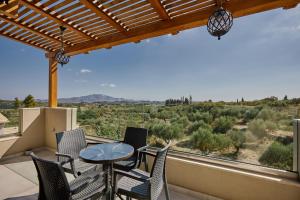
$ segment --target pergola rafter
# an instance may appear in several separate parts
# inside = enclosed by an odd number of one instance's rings
[[[0,16],[0,20],[1,18],[2,20],[7,22],[8,23],[16,26],[22,29],[24,29],[33,33],[40,36],[41,37],[49,40],[52,41],[59,43],[61,42],[56,38],[50,36],[42,32],[38,31],[38,28],[36,28],[32,26],[30,28],[29,24],[25,23],[26,22],[22,23],[19,23],[13,20],[8,17],[4,16]]]
[[[216,8],[216,0],[108,0],[49,0],[45,1],[37,0],[10,0],[8,5],[0,4],[0,35],[33,47],[45,50],[49,59],[49,107],[57,107],[57,63],[54,58],[55,53],[60,49],[60,37],[59,26],[62,25],[67,28],[64,35],[65,51],[67,55],[74,55],[87,52],[98,49],[109,49],[117,45],[134,42],[138,43],[142,40],[167,34],[177,34],[181,31],[201,26],[206,25],[209,18]],[[269,10],[279,8],[289,9],[298,5],[300,0],[229,0],[223,2],[223,7],[230,11],[235,18]],[[20,6],[16,3],[20,1]]]
[[[117,18],[112,15],[114,14],[110,14],[107,10],[109,9],[102,7],[104,6],[100,4],[99,6],[95,5],[92,1],[88,0],[80,0],[81,3],[95,13],[100,17],[103,19],[113,27],[117,29],[118,30],[123,33],[126,32],[126,29],[119,23]]]
[[[202,10],[173,19],[171,23],[165,23],[164,21],[160,21],[156,23],[141,27],[132,31],[128,31],[127,36],[117,33],[98,40],[93,42],[88,42],[80,43],[75,46],[68,48],[66,48],[66,52],[70,55],[74,55],[93,50],[101,48],[105,48],[114,46],[126,43],[134,42],[142,40],[149,38],[167,34],[173,34],[183,30],[201,26],[206,25],[208,19],[211,14],[215,9],[215,7],[209,7],[208,9]],[[283,1],[281,0],[266,1],[262,0],[232,0],[229,2],[236,2],[234,3],[225,3],[224,6],[231,11],[236,18],[239,17],[255,13],[277,8],[283,8],[287,5],[294,5],[295,2],[300,2],[300,1],[290,0]]]
[[[21,0],[20,3],[21,4],[36,12],[49,19],[52,20],[58,24],[59,24],[75,32],[81,36],[88,39],[94,39],[94,38],[79,26],[75,25],[77,24],[72,24],[72,21],[66,20],[68,19],[63,19],[59,18],[57,14],[50,14],[52,11],[52,9],[47,9],[47,11],[44,7],[40,7],[31,2],[27,0]]]
[[[152,6],[159,15],[163,20],[169,20],[171,19],[169,15],[163,5],[161,1],[159,0],[148,0],[151,4]]]

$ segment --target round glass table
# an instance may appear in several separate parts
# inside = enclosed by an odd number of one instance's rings
[[[132,156],[134,152],[134,148],[130,145],[123,143],[105,143],[103,144],[99,144],[91,146],[88,147],[82,150],[81,150],[79,155],[80,159],[84,161],[84,162],[98,164],[103,164],[103,170],[106,171],[106,178],[105,176],[106,182],[106,199],[112,199],[113,195],[114,195],[112,191],[113,168],[113,163],[117,161],[124,160]]]

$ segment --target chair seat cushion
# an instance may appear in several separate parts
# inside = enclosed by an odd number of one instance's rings
[[[92,172],[88,172],[84,174],[83,174],[72,181],[70,183],[70,188],[73,194],[72,197],[73,200],[89,199],[91,197],[95,198],[96,197],[100,197],[103,193],[103,191],[105,187],[103,176],[101,175],[96,171]]]
[[[79,175],[89,172],[97,170],[99,168],[100,170],[100,167],[95,164],[92,164],[84,162],[78,159],[75,159],[74,162],[75,169],[77,173],[77,175]],[[69,173],[73,173],[72,169],[71,168],[71,164],[69,163],[67,163],[63,165],[63,169],[67,172]]]
[[[114,168],[121,170],[128,171],[134,168],[136,164],[136,157],[134,156],[131,157],[125,160],[118,161],[114,163]]]
[[[129,171],[130,174],[137,177],[145,179],[145,181],[139,181],[125,176],[120,179],[117,185],[117,193],[120,193],[118,194],[129,196],[133,198],[142,199],[149,199],[150,190],[149,192],[150,186],[150,181],[146,179],[149,178],[149,173],[143,171],[138,169],[134,169],[134,170]]]

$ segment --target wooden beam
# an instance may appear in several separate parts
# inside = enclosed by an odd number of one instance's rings
[[[112,14],[109,15],[106,11],[105,13],[103,6],[98,7],[93,3],[89,0],[80,0],[81,3],[89,9],[100,17],[112,26],[121,32],[125,33],[127,31],[122,25],[117,22],[117,18],[114,18]]]
[[[34,4],[35,3],[30,2],[27,0],[21,0],[20,3],[21,4],[36,12],[49,19],[50,20],[52,20],[60,25],[61,25],[77,33],[83,37],[89,39],[95,39],[90,35],[83,31],[81,27],[77,26],[76,25],[76,29],[73,25],[68,24],[70,23],[70,21],[66,19],[62,19],[58,18],[55,14],[53,15],[50,14],[51,11],[49,10],[44,11],[42,7],[39,7]]]
[[[60,40],[59,40],[44,33],[40,32],[36,29],[33,27],[28,27],[26,23],[22,23],[22,24],[15,21],[5,16],[1,16],[0,14],[0,18],[8,23],[12,24],[19,27],[19,28],[24,29],[33,33],[42,37],[50,40],[54,42],[60,43]]]
[[[22,43],[26,45],[31,46],[35,48],[41,49],[42,50],[46,50],[50,51],[52,49],[47,49],[46,47],[44,48],[40,46],[39,45],[34,43],[35,42],[31,43],[29,41],[23,40],[20,38],[11,37],[11,36],[6,34],[2,31],[0,31],[0,36],[5,37],[9,39],[14,40],[14,41]]]
[[[55,107],[57,107],[58,103],[57,98],[57,84],[58,80],[57,78],[58,72],[56,59],[55,61],[54,56],[50,55],[48,59],[49,59],[49,87],[48,106],[52,108]]]
[[[0,14],[3,14],[11,18],[16,18],[18,15],[19,4],[19,0],[10,0],[8,5],[4,4],[0,4]]]
[[[72,47],[66,48],[67,55],[74,55],[82,53],[88,51],[97,50],[95,49],[105,48],[146,39],[163,35],[201,26],[206,25],[209,17],[214,11],[216,7],[209,7],[209,8],[190,14],[188,14],[175,18],[170,22],[162,21],[138,28],[134,30],[127,32],[127,35],[123,35],[119,33],[114,34],[91,42],[87,42],[79,43]],[[300,3],[300,0],[236,0],[232,0],[223,5],[224,7],[232,12],[235,18],[244,16],[273,9],[280,8],[293,3],[296,4]]]
[[[148,0],[149,2],[157,13],[158,13],[161,18],[161,19],[166,20],[171,20],[169,15],[168,14],[166,10],[162,4],[160,0]]]

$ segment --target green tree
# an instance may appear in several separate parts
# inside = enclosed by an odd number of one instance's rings
[[[200,149],[201,151],[208,152],[213,151],[215,146],[213,134],[211,129],[201,128],[200,127],[197,131],[193,132],[192,136],[191,137],[191,141],[194,147]]]
[[[234,131],[230,131],[228,135],[232,141],[232,145],[235,147],[236,151],[237,154],[242,146],[243,147],[244,144],[246,140],[245,133],[241,131],[233,130]]]
[[[183,131],[181,126],[178,124],[172,124],[172,125],[165,123],[160,122],[160,123],[153,124],[149,126],[149,134],[154,135],[157,137],[161,138],[166,143],[170,142],[171,140],[178,139],[182,136]]]
[[[16,97],[14,102],[14,106],[16,110],[17,109],[21,107],[21,102],[18,97]]]
[[[214,132],[217,133],[225,133],[232,128],[233,124],[233,122],[232,118],[225,116],[221,116],[221,117],[217,119],[214,123]]]
[[[192,96],[190,94],[189,99],[189,103],[192,104]]]
[[[37,106],[36,105],[36,104],[35,100],[33,96],[29,94],[24,100],[23,103],[26,108],[33,107]]]
[[[288,100],[288,96],[286,94],[283,99],[283,100],[287,101],[285,100]]]

